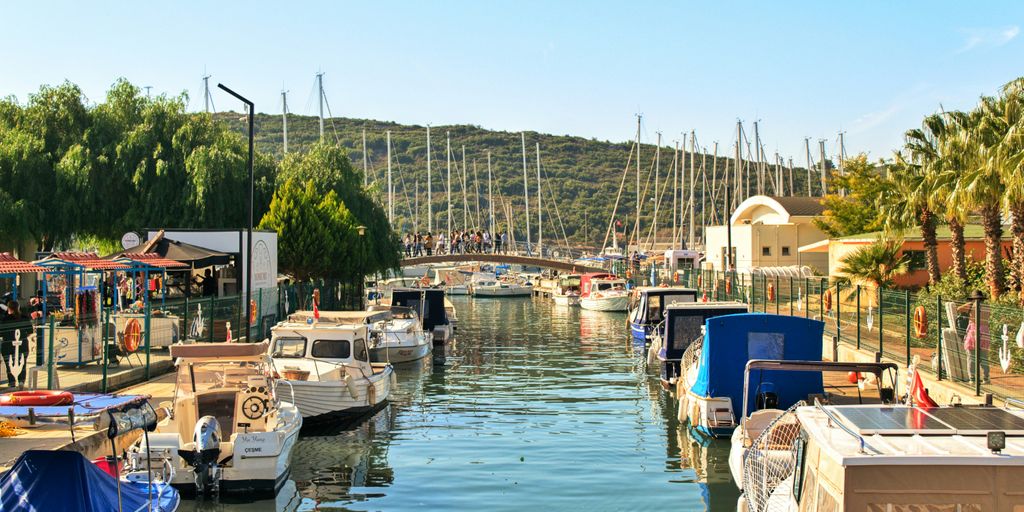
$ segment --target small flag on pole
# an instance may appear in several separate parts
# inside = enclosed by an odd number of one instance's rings
[[[314,295],[312,303],[313,303],[313,313],[314,321],[318,321],[320,317],[320,311],[319,313],[318,303],[316,295]]]

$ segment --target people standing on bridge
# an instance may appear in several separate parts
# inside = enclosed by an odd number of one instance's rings
[[[403,242],[404,252],[405,257],[411,257],[411,236],[408,232],[403,238]]]
[[[424,253],[423,248],[424,250],[423,243],[423,233],[417,232],[415,236],[414,245],[414,252],[416,256],[422,256]]]
[[[507,240],[507,233],[503,231],[500,235],[500,238],[498,238],[498,245],[501,253],[507,253],[508,247]]]
[[[423,244],[426,251],[426,256],[431,256],[434,243],[432,235],[429,231],[426,236]]]
[[[492,242],[490,234],[488,230],[484,230],[482,235],[483,245],[482,252],[487,253],[491,253],[491,248]]]

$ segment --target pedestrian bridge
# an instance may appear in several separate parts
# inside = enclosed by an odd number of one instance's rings
[[[576,264],[570,259],[557,259],[515,254],[493,253],[457,253],[451,254],[411,257],[404,258],[401,262],[401,267],[441,263],[457,263],[484,262],[502,264],[513,264],[533,266],[565,272],[585,273],[590,272],[606,272],[606,269],[592,265],[582,265]]]

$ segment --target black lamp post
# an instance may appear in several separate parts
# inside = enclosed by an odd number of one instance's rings
[[[360,262],[358,276],[359,274],[359,281],[357,287],[360,298],[360,307],[363,306],[362,301],[367,297],[364,289],[365,277],[365,240],[366,226],[360,225],[356,228],[360,238]]]
[[[249,181],[248,206],[247,244],[246,255],[246,278],[245,282],[246,294],[245,308],[246,312],[246,341],[251,343],[252,310],[251,306],[252,276],[252,239],[254,207],[253,203],[254,183],[253,162],[254,154],[254,103],[218,82],[218,87],[246,104],[248,108],[248,157],[247,164]]]
[[[981,391],[982,379],[980,374],[981,366],[981,352],[980,348],[981,344],[981,304],[985,299],[985,294],[980,290],[976,290],[968,297],[973,303],[973,322],[975,341],[973,349],[973,366],[972,370],[974,378],[976,396],[981,396]]]

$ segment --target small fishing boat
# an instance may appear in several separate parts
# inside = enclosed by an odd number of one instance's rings
[[[279,374],[278,380],[286,383],[294,390],[295,402],[307,425],[358,417],[386,404],[395,379],[392,367],[386,363],[372,363],[368,344],[369,326],[385,321],[391,316],[389,311],[349,312],[324,311],[320,312],[298,312],[272,328],[270,354],[275,371]]]
[[[625,280],[619,278],[612,274],[596,273],[589,273],[581,275],[581,285],[580,306],[585,309],[597,311],[627,311],[629,298]]]
[[[656,328],[665,318],[665,308],[675,303],[696,302],[697,298],[697,290],[683,287],[655,286],[633,288],[630,303],[629,323],[634,342],[644,344],[648,343]]]
[[[508,277],[498,279],[486,280],[487,279],[472,282],[470,290],[473,297],[519,297],[532,295],[533,289],[530,285],[521,283],[516,279]]]
[[[743,460],[744,492],[736,509],[747,512],[824,510],[835,511],[1019,511],[1024,505],[1019,483],[1024,479],[1024,414],[1012,400],[1007,407],[979,406],[837,405],[795,405],[768,425],[753,442]]]
[[[824,402],[832,405],[851,404],[877,403],[892,403],[897,395],[898,383],[898,367],[895,363],[808,361],[752,360],[747,363],[744,375],[743,397],[751,396],[751,374],[756,376],[757,388],[753,390],[755,401],[755,409],[748,409],[746,398],[739,426],[734,431],[731,438],[729,458],[729,470],[738,488],[743,490],[743,458],[755,439],[775,420],[785,414],[785,410],[778,408],[777,394],[772,388],[772,383],[765,380],[766,374],[781,372],[810,372],[823,375],[839,373],[854,377],[851,383],[857,391],[856,396],[825,392],[819,398]],[[870,381],[876,385],[875,394],[861,392]],[[884,377],[887,372],[890,378],[888,387],[884,385]],[[810,379],[812,390],[817,389],[816,379]],[[794,388],[792,395],[799,395],[801,390]],[[813,400],[810,395],[805,400]]]
[[[663,388],[667,390],[673,389],[689,363],[683,363],[687,358],[686,354],[690,351],[691,358],[700,356],[698,348],[704,336],[705,323],[708,318],[749,312],[749,306],[739,302],[681,302],[672,304],[664,309],[664,321],[651,337],[651,343],[647,351],[648,368],[658,368],[660,381]]]
[[[731,435],[738,423],[737,410],[788,407],[812,394],[823,394],[822,375],[813,373],[762,371],[756,395],[747,397],[743,392],[743,376],[748,361],[758,359],[793,361],[821,361],[823,322],[800,317],[758,313],[745,313],[710,317],[705,322],[705,331],[700,343],[692,343],[683,356],[681,363],[681,374],[677,380],[680,421],[688,421],[691,428],[699,434],[709,437],[726,437]],[[759,407],[753,403],[754,399],[763,401]]]
[[[431,354],[432,343],[425,333],[417,312],[410,308],[398,306],[371,306],[368,311],[387,311],[387,318],[381,319],[373,324],[370,331],[370,349],[371,361],[378,363],[388,362],[394,364],[419,360]]]
[[[580,301],[580,296],[581,276],[578,274],[563,275],[559,278],[557,286],[552,296],[554,304],[565,306],[578,306]]]
[[[170,355],[177,363],[177,378],[173,400],[159,405],[168,411],[167,417],[158,423],[155,431],[136,443],[130,451],[149,454],[153,467],[169,466],[175,470],[171,484],[185,495],[204,494],[208,492],[253,496],[274,496],[287,479],[291,469],[290,456],[303,422],[296,404],[281,399],[278,382],[270,378],[272,367],[267,342],[259,343],[207,343],[170,346]]]

